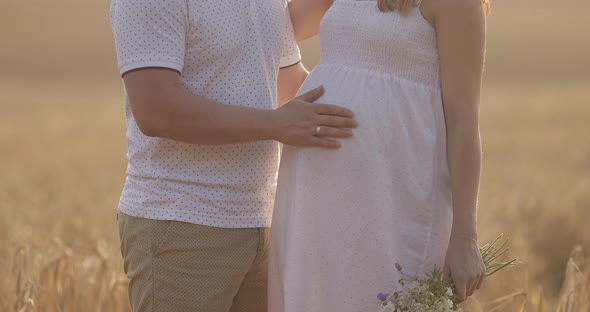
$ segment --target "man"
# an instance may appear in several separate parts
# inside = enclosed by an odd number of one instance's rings
[[[290,101],[307,74],[301,63],[286,0],[112,0],[111,19],[116,43],[119,67],[125,84],[128,150],[128,175],[120,202],[118,217],[125,271],[129,279],[129,295],[133,311],[195,311],[210,312],[241,311],[266,312],[267,256],[268,236],[274,198],[279,149],[279,143],[316,148],[339,148],[338,138],[349,137],[356,124],[350,111],[333,105],[311,103],[323,95],[321,87]],[[314,34],[324,12],[330,4],[330,0],[297,0],[291,5],[296,37],[301,39]],[[280,102],[289,102],[277,109],[277,93]]]

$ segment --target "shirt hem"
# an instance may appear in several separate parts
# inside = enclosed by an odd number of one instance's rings
[[[242,221],[245,218],[235,218],[227,216],[221,216],[204,214],[193,211],[180,211],[174,208],[167,209],[151,208],[141,207],[143,208],[136,208],[120,200],[118,210],[127,215],[134,217],[156,220],[160,220],[184,222],[200,225],[222,228],[233,228],[237,229],[242,228],[270,228],[271,222],[270,220],[265,222],[250,222],[246,223]]]
[[[121,76],[126,73],[136,69],[153,67],[168,68],[172,69],[181,73],[183,68],[183,65],[179,63],[170,61],[158,61],[151,60],[147,61],[142,61],[134,62],[122,65],[119,68]]]
[[[298,61],[290,65],[288,65],[280,67],[280,69],[284,69],[295,66],[301,63],[301,60]]]
[[[281,59],[279,66],[279,68],[289,67],[290,66],[295,65],[301,62],[303,60],[298,52],[297,54],[289,56],[286,56]]]

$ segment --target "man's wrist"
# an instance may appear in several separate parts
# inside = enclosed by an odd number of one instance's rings
[[[276,110],[262,110],[262,117],[261,128],[263,140],[272,140],[279,141],[277,133],[277,129],[275,125],[276,124],[275,117]]]

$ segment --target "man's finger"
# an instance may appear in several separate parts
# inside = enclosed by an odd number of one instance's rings
[[[323,126],[321,126],[320,129],[319,134],[316,133],[317,130],[314,129],[314,133],[313,135],[321,137],[345,138],[350,138],[353,134],[353,132],[349,129],[338,128]]]
[[[324,92],[324,86],[320,86],[316,88],[311,90],[304,94],[296,98],[310,103],[311,103],[315,101],[320,97],[322,96]]]
[[[317,114],[324,115],[328,115],[339,116],[343,117],[352,118],[354,114],[351,110],[336,105],[326,104],[315,104],[314,106],[314,110]]]
[[[340,148],[341,144],[337,141],[318,137],[313,137],[311,138],[310,139],[310,144],[311,146],[324,148],[331,149],[336,149]]]
[[[326,115],[322,115],[318,116],[316,121],[318,125],[334,127],[345,128],[355,128],[358,126],[358,122],[355,120],[351,118]]]

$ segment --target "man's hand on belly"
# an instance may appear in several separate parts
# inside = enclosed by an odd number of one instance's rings
[[[324,90],[322,86],[306,93],[296,98],[272,112],[271,120],[272,138],[285,144],[297,146],[309,146],[336,149],[340,147],[340,142],[334,139],[341,138],[347,138],[352,136],[352,132],[351,128],[356,128],[358,124],[353,117],[353,112],[345,108],[339,106],[327,104],[312,104],[322,95]]]

